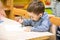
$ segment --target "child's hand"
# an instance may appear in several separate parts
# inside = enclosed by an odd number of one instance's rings
[[[15,20],[20,23],[23,23],[23,19],[20,17],[15,17]]]
[[[29,26],[27,27],[26,27],[24,31],[26,32],[30,32],[31,31],[31,27]]]
[[[19,21],[18,22],[22,24],[23,23],[23,19],[19,19]]]

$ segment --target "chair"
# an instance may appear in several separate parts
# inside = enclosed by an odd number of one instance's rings
[[[52,24],[51,29],[50,27],[50,32],[54,34],[54,36],[52,36],[48,39],[52,40],[56,40],[56,29],[57,29],[56,25]]]
[[[53,16],[55,17],[50,17],[50,21],[54,24],[58,26],[60,26],[60,18],[58,17]]]
[[[21,9],[13,8],[9,16],[9,18],[14,20],[16,16],[23,16],[25,18],[29,18],[28,12],[25,10]]]
[[[51,29],[50,27],[50,32],[51,32],[55,35],[51,37],[50,40],[56,40],[56,32],[57,26],[60,26],[60,18],[59,17],[51,16],[50,17],[50,21],[52,24]]]

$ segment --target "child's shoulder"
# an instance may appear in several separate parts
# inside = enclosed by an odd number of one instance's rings
[[[44,15],[41,17],[44,19],[48,19],[49,17],[47,12],[44,12]]]

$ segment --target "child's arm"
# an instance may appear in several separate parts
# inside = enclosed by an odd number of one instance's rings
[[[15,20],[20,23],[26,26],[31,26],[31,20],[30,19],[26,19],[19,17],[15,17]]]
[[[35,27],[33,27],[32,26],[31,31],[40,32],[44,32],[49,30],[50,26],[51,25],[49,20],[47,19],[46,19],[41,23],[40,27],[39,25]]]
[[[26,20],[28,19],[24,19],[22,24],[26,26],[31,26],[31,20],[30,19]]]

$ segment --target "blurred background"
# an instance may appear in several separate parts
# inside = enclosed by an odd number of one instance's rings
[[[19,11],[19,9],[26,10],[30,2],[32,2],[32,1],[42,1],[44,4],[45,5],[45,12],[47,12],[48,14],[54,14],[54,11],[53,10],[55,5],[54,4],[56,3],[56,0],[1,0],[4,6],[4,9],[6,13],[8,18],[14,19],[14,17],[13,17],[14,15],[13,15],[13,12],[14,12],[14,14],[16,13],[16,15],[15,16],[19,14],[19,15],[23,13],[19,13],[18,11]],[[25,14],[23,16],[25,16],[26,13],[24,12]],[[16,12],[18,12],[17,14]],[[17,11],[16,11],[17,10]],[[28,16],[28,15],[27,16]]]

